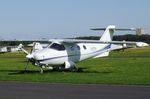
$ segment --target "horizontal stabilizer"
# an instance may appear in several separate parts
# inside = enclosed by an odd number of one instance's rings
[[[121,29],[117,28],[119,29],[115,28],[114,30],[119,31],[136,31],[136,28],[125,29]],[[106,28],[96,28],[94,29],[90,29],[93,30],[104,30],[105,32]]]

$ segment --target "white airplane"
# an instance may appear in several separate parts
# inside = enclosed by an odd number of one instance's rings
[[[15,52],[20,51],[20,47],[24,46],[21,44],[18,46],[6,46],[0,47],[0,55],[2,53]]]
[[[0,53],[7,53],[8,52],[7,47],[0,47]]]
[[[52,42],[45,48],[43,48],[40,44],[36,43],[34,43],[34,46],[31,52],[30,53],[21,47],[20,48],[23,52],[27,54],[26,57],[28,60],[25,70],[26,70],[29,62],[30,62],[34,65],[40,67],[40,73],[43,73],[43,68],[54,69],[62,69],[77,70],[76,66],[75,65],[76,63],[84,60],[90,58],[97,58],[104,57],[108,56],[110,51],[111,51],[111,44],[137,44],[137,42],[116,41],[112,41],[113,34],[115,30],[128,30],[133,31],[133,27],[132,29],[116,29],[114,25],[111,25],[106,28],[100,29],[91,29],[94,30],[105,30],[103,34],[100,39],[101,40],[84,40],[66,39],[53,39],[48,41]]]

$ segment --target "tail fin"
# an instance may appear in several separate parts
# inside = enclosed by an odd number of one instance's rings
[[[113,35],[115,28],[115,26],[113,25],[111,25],[107,27],[100,39],[100,41],[112,41]]]
[[[110,25],[106,28],[102,28],[90,29],[93,30],[104,30],[104,32],[100,39],[100,41],[112,41],[113,34],[116,29],[114,25]],[[121,30],[120,28],[119,30]]]
[[[115,28],[115,26],[114,25],[110,25],[106,28],[102,28],[90,29],[93,30],[104,30],[104,32],[100,39],[100,41],[112,41],[113,34],[115,30],[120,31],[135,31],[138,29],[134,28],[123,29],[121,28]]]

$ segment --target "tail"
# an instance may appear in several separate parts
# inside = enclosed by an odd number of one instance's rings
[[[115,26],[113,25],[108,26],[106,29],[105,28],[97,29],[91,29],[94,30],[105,30],[100,39],[99,41],[112,41],[113,35],[115,30]],[[106,50],[102,53],[94,57],[95,58],[104,57],[109,56],[110,48],[111,48],[111,44],[102,44],[104,45]]]
[[[99,41],[101,41],[106,42],[104,41],[108,42],[107,41],[111,42],[113,37],[114,31],[136,31],[136,28],[131,28],[127,29],[117,28],[113,25],[110,25],[106,28],[102,28],[90,29],[93,30],[104,30],[104,32],[101,37]],[[109,44],[103,44],[101,45],[105,46],[106,52],[103,53],[95,57],[96,58],[101,57],[108,56],[110,51],[111,51],[111,43]],[[126,47],[125,43],[123,46]]]
[[[101,37],[100,40],[101,41],[112,41],[113,36],[114,32],[116,29],[114,25],[110,25],[106,28],[102,28],[90,29],[93,30],[104,30],[104,32]]]
[[[113,36],[115,28],[115,26],[113,25],[111,25],[107,27],[100,39],[100,41],[112,41]]]

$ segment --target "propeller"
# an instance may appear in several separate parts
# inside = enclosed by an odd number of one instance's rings
[[[31,52],[27,54],[26,57],[28,59],[26,64],[25,67],[25,72],[27,70],[29,63],[30,62],[35,63],[35,60],[33,58],[33,52],[35,52],[35,48],[36,44],[37,43],[33,42],[33,46],[30,51]]]
[[[26,57],[28,59],[27,63],[25,67],[27,70],[27,68],[29,64],[30,61],[33,65],[34,65],[38,64],[36,60],[34,58],[33,53],[39,50],[42,50],[44,48],[40,45],[41,44],[37,42],[33,42],[32,46],[33,44],[33,46],[31,50],[30,49],[30,53],[27,54]]]
[[[25,65],[25,70],[26,72],[29,65],[30,61],[33,65],[39,65],[39,64],[34,58],[34,54],[33,56],[34,52],[35,52],[39,50],[42,50],[44,48],[40,45],[41,44],[37,42],[33,42],[33,46],[30,51],[31,52],[29,52],[22,48],[24,47],[20,46],[20,48],[26,55],[27,60],[28,59],[26,64]],[[40,67],[41,71],[40,69],[41,73],[43,73],[42,67],[41,69]]]
[[[24,46],[20,44],[19,47],[19,49],[23,51],[26,55],[27,60],[28,59],[26,64],[25,65],[25,70],[26,72],[30,62],[35,63],[35,60],[33,58],[33,51],[34,53],[36,43],[34,42],[33,41],[33,46],[30,52],[26,51],[23,47]]]

